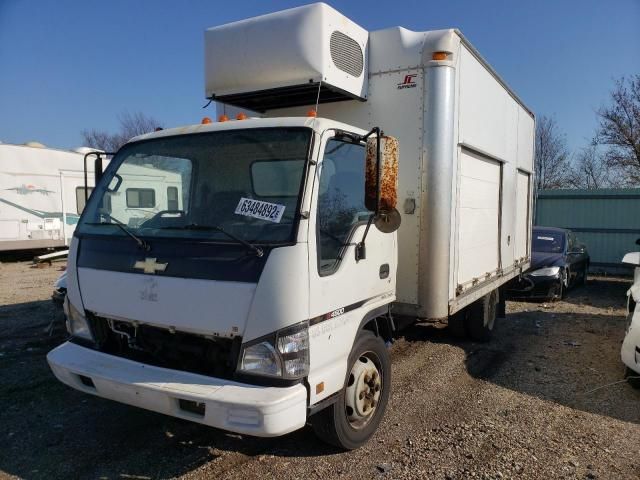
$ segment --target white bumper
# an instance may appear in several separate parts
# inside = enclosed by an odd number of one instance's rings
[[[60,381],[78,390],[127,404],[239,433],[257,436],[277,436],[302,428],[306,422],[307,392],[302,384],[284,388],[254,386],[191,373],[151,366],[99,352],[68,342],[50,351],[46,358],[52,370]],[[180,400],[204,405],[204,414],[181,409]],[[91,379],[94,387],[86,379],[84,384],[79,375]]]
[[[621,352],[621,358],[623,363],[632,370],[640,374],[640,313],[638,310],[638,304],[632,318],[632,320],[622,345]]]

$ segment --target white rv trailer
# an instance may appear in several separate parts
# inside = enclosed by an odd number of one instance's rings
[[[23,145],[0,144],[0,251],[38,249],[68,246],[85,204],[84,165],[84,155],[93,150],[84,146],[72,151],[47,148],[34,142]],[[125,184],[121,190],[122,194],[114,194],[110,199],[115,216],[127,217],[131,223],[162,210],[180,208],[182,187],[174,173],[157,169],[151,170],[141,165],[131,167]],[[89,157],[87,164],[89,181],[88,194],[93,191],[93,157]]]
[[[75,151],[62,150],[47,148],[38,143],[32,142],[24,145],[0,144],[0,251],[47,248],[68,246],[85,202],[83,156],[89,149],[80,148]],[[91,185],[93,185],[93,168],[91,171]]]
[[[322,439],[348,449],[368,441],[382,419],[390,388],[390,358],[384,342],[391,340],[399,318],[439,320],[482,341],[492,334],[502,285],[529,266],[534,132],[534,116],[457,29],[415,33],[399,27],[368,32],[326,4],[313,4],[209,29],[205,34],[206,96],[237,108],[260,112],[265,118],[225,121],[165,130],[133,139],[112,159],[82,217],[70,250],[67,307],[70,340],[47,355],[52,370],[61,381],[81,391],[239,433],[261,436],[278,436],[311,424]],[[174,159],[170,169],[181,175],[184,205],[178,212],[160,213],[128,229],[112,224],[104,199],[119,192],[118,178],[126,178],[126,167],[148,157],[150,168],[168,168],[152,158]],[[305,116],[317,106],[318,116]]]

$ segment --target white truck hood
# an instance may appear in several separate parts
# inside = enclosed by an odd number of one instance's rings
[[[231,337],[243,334],[257,284],[250,283],[168,277],[117,272],[86,268],[78,268],[78,275],[84,309],[102,317],[142,323],[161,327],[174,328],[180,331],[205,335]]]

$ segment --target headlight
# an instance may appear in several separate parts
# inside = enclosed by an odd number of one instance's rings
[[[535,276],[540,276],[553,277],[558,276],[560,271],[560,267],[556,266],[552,267],[547,267],[536,270],[530,273],[530,275]]]
[[[248,373],[251,373],[274,376],[282,376],[282,371],[281,360],[274,348],[270,343],[265,341],[257,344],[246,347],[243,351],[240,369]]]
[[[73,304],[69,301],[67,296],[64,303],[64,309],[67,319],[66,324],[68,332],[73,336],[93,341],[93,337],[85,316],[82,312],[75,308]]]
[[[293,379],[301,378],[307,375],[309,371],[309,347],[308,322],[303,322],[294,326],[279,331],[267,338],[248,345],[243,348],[239,364],[239,370],[244,373]]]

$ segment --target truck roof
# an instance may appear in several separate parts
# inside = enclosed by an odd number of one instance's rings
[[[243,120],[230,120],[222,122],[216,122],[183,126],[174,128],[166,129],[141,135],[130,139],[128,143],[165,137],[180,135],[196,134],[201,133],[239,129],[260,128],[291,127],[304,127],[311,128],[319,132],[333,128],[340,129],[359,134],[364,134],[368,132],[344,123],[329,119],[317,117],[279,117],[275,118],[251,118]],[[322,106],[318,108],[321,110]]]

